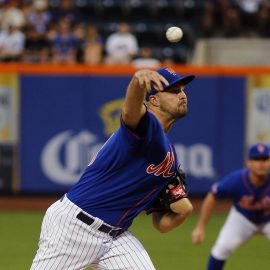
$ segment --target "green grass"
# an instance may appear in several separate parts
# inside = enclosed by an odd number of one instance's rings
[[[151,218],[141,215],[135,220],[131,230],[144,245],[158,270],[174,270],[178,269],[193,270],[204,270],[211,247],[214,242],[217,235],[218,231],[225,219],[225,215],[215,215],[208,224],[206,242],[200,246],[195,246],[191,244],[190,235],[191,231],[195,224],[198,216],[194,214],[189,220],[176,230],[166,234],[160,234],[152,227]],[[44,213],[30,212],[0,212],[0,269],[7,270],[25,270],[29,269],[33,258],[36,251],[42,218]],[[268,270],[270,263],[269,242],[263,236],[256,236],[240,248],[232,255],[225,268],[227,270],[252,270],[257,269],[264,270]]]

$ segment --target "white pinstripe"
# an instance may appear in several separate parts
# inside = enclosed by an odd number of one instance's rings
[[[148,254],[141,244],[131,233],[127,231],[114,239],[107,234],[97,230],[103,222],[96,217],[94,223],[89,226],[76,218],[77,214],[82,210],[65,197],[62,201],[56,201],[46,212],[42,224],[38,251],[34,259],[30,270],[80,270],[85,269],[90,266],[96,270],[153,270],[155,269]]]

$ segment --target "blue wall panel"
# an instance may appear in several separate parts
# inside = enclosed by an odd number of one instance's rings
[[[94,154],[106,140],[111,132],[119,122],[119,114],[121,106],[130,77],[90,76],[21,76],[21,85],[21,188],[22,192],[66,192],[72,184],[77,181],[83,169]],[[188,86],[187,93],[189,105],[189,114],[177,123],[169,134],[170,139],[175,145],[181,162],[188,175],[189,189],[192,195],[204,195],[212,184],[230,171],[243,165],[243,157],[245,110],[245,78],[198,77],[193,83]]]

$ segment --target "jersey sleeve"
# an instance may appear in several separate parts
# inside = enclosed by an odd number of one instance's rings
[[[235,197],[235,193],[237,190],[237,185],[239,177],[241,177],[241,174],[238,172],[234,172],[223,178],[221,181],[216,183],[212,185],[211,190],[211,191],[215,196],[216,197],[220,199],[227,198],[233,198]]]
[[[122,116],[120,119],[120,131],[123,138],[123,139],[127,139],[129,142],[137,143],[138,141],[147,143],[151,142],[151,138],[154,133],[160,128],[160,124],[159,124],[157,119],[150,113],[147,110],[145,114],[141,119],[141,120],[136,129],[131,129],[125,125],[125,124],[122,119]]]

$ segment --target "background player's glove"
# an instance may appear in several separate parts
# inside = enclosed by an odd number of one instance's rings
[[[186,188],[185,173],[181,170],[179,170],[179,171],[176,175],[167,185],[161,193],[159,197],[161,205],[165,208],[166,211],[171,211],[170,206],[173,203],[184,198],[187,198],[188,196]]]

